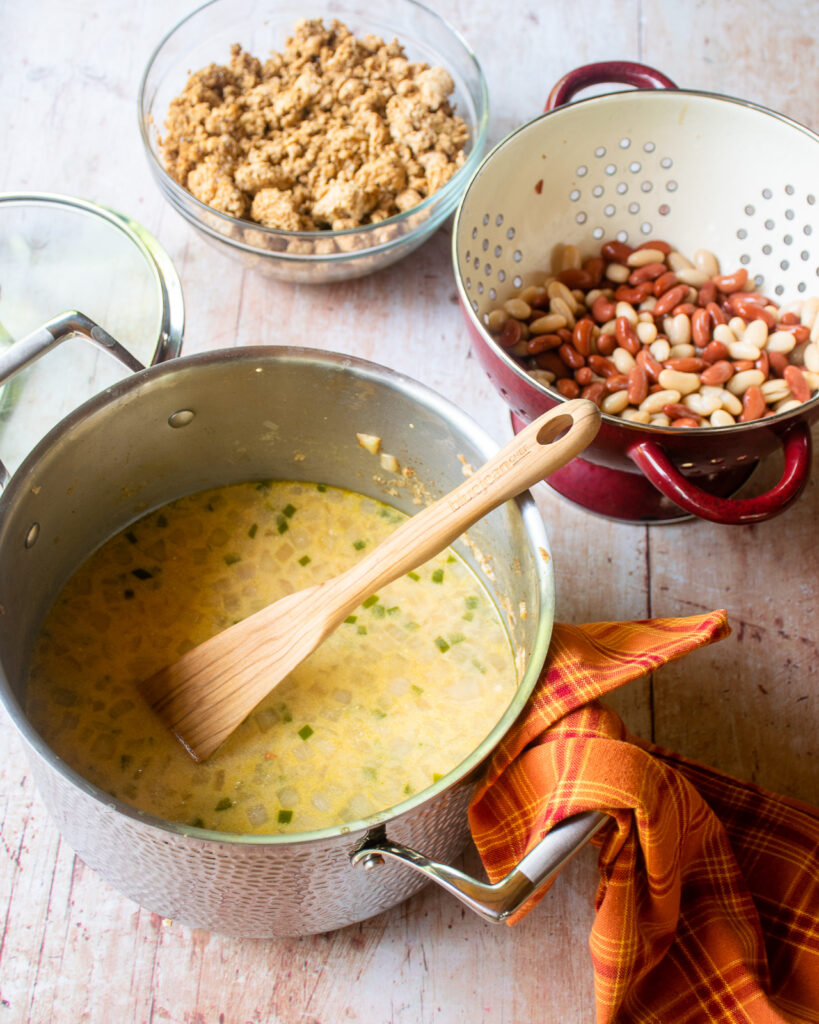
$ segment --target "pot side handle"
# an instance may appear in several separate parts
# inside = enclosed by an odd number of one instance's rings
[[[84,314],[76,310],[69,310],[58,315],[14,343],[0,355],[0,386],[10,380],[20,372],[67,339],[79,335],[113,355],[129,369],[136,373],[146,367],[99,325]],[[8,481],[9,473],[0,460],[0,492]]]
[[[631,447],[627,453],[647,478],[658,490],[684,510],[706,520],[726,525],[744,525],[764,521],[781,513],[797,499],[806,485],[811,464],[811,436],[809,426],[804,422],[798,422],[784,432],[782,438],[785,466],[779,482],[761,496],[736,499],[715,497],[707,493],[681,474],[661,446],[651,439]]]
[[[547,112],[570,102],[579,91],[594,85],[614,83],[634,86],[639,89],[657,88],[676,89],[676,84],[661,72],[647,65],[626,61],[606,61],[581,66],[569,72],[558,81],[550,92],[545,108]]]
[[[609,819],[603,812],[588,811],[561,821],[533,848],[507,876],[493,884],[479,881],[455,868],[432,860],[415,850],[389,840],[382,831],[367,838],[351,857],[352,865],[361,865],[367,870],[376,869],[387,858],[393,859],[423,874],[486,920],[495,923],[504,921],[553,878]]]

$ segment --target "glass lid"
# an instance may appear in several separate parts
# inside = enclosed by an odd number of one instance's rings
[[[99,324],[145,366],[177,356],[181,347],[184,319],[181,285],[170,259],[152,235],[126,216],[98,204],[66,196],[36,193],[0,194],[0,353],[60,313],[76,309]],[[37,442],[72,409],[129,373],[118,360],[83,338],[74,335],[0,387],[0,459],[12,473]]]

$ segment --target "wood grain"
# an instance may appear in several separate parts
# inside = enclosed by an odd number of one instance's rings
[[[80,862],[60,839],[28,777],[22,744],[5,713],[0,723],[0,1024],[100,1022],[363,1024],[520,1024],[521,1020],[573,1024],[594,1019],[592,977],[587,945],[597,878],[594,852],[588,848],[564,872],[546,899],[516,928],[487,925],[432,888],[370,921],[330,934],[276,942],[228,939],[162,920],[118,895]],[[0,189],[59,191],[95,199],[128,213],[156,234],[174,261],[185,287],[187,353],[248,344],[293,344],[357,354],[416,377],[458,403],[500,441],[511,435],[506,410],[471,354],[452,279],[449,225],[399,265],[358,281],[326,287],[288,286],[247,271],[196,237],[163,201],[150,177],[136,127],[135,97],[142,68],[160,36],[193,7],[191,0],[113,4],[34,0],[0,6],[4,61],[0,108]],[[726,606],[734,635],[621,691],[613,701],[634,732],[761,784],[817,803],[817,484],[812,482],[802,499],[781,518],[755,527],[723,528],[696,522],[653,528],[615,524],[579,511],[541,485],[536,494],[554,545],[558,618],[575,622],[689,613]],[[747,98],[817,127],[815,92],[809,82],[819,23],[819,3],[784,0],[701,0],[690,6],[651,0],[578,0],[566,6],[480,0],[433,0],[432,5],[470,41],[487,75],[492,105],[490,144],[539,112],[553,83],[573,66],[615,57],[653,63],[682,86]],[[476,853],[469,851],[463,864],[479,872]]]

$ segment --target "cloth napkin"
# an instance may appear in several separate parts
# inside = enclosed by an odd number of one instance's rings
[[[601,878],[596,898],[596,916],[590,938],[598,1022],[761,1024],[819,1021],[819,809],[767,792],[630,736],[619,717],[596,698],[730,632],[724,611],[701,616],[579,626],[556,624],[545,669],[523,714],[495,751],[469,809],[472,834],[491,881],[501,879],[559,820],[586,809],[602,809],[613,819],[597,835]],[[509,920],[512,924],[530,910],[542,892]]]

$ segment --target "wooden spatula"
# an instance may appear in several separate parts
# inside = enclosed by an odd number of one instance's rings
[[[370,594],[442,551],[466,529],[497,506],[519,494],[570,460],[590,443],[600,426],[600,412],[591,401],[571,400],[544,414],[521,432],[461,485],[404,522],[369,554],[339,576],[283,598],[225,630],[184,654],[180,660],[158,672],[139,687],[149,702],[195,760],[203,760],[212,754],[260,701],[301,662]]]

